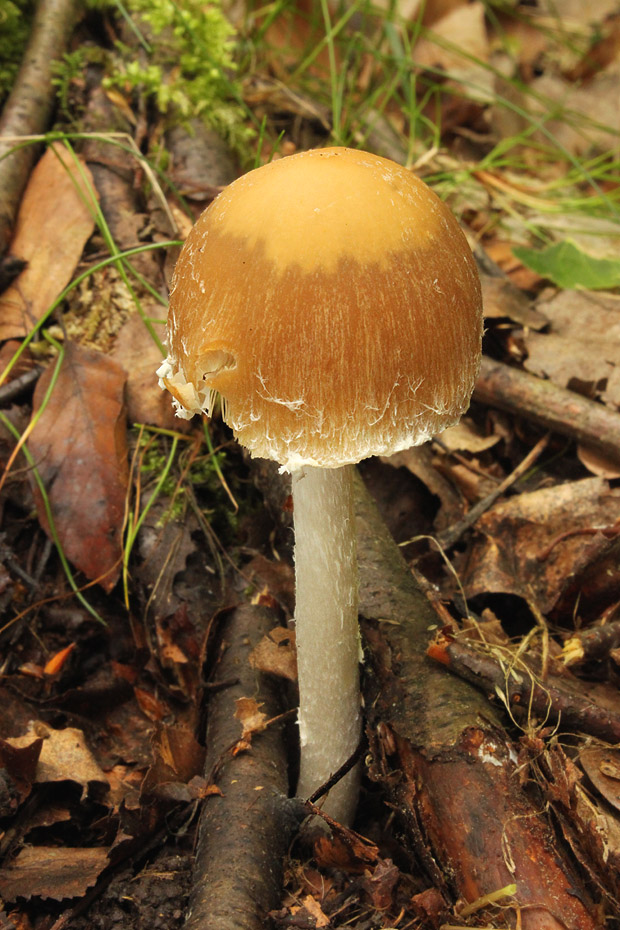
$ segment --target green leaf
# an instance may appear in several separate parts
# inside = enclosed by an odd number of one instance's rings
[[[563,289],[610,289],[620,286],[620,260],[595,258],[580,249],[570,240],[548,246],[541,250],[519,247],[513,248],[513,254],[526,266]]]

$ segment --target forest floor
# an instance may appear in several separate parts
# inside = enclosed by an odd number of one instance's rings
[[[0,41],[0,509],[0,930],[334,928],[374,930],[468,927],[620,928],[620,16],[620,2],[411,0],[379,5],[318,0],[220,7],[195,0],[81,4],[66,0],[9,0]],[[460,424],[421,447],[361,463],[358,508],[365,729],[361,799],[354,830],[336,824],[316,837],[299,826],[313,807],[287,799],[296,771],[294,596],[289,489],[282,475],[246,457],[217,413],[212,420],[178,421],[154,374],[162,359],[169,283],[179,247],[200,212],[239,174],[275,158],[324,145],[351,145],[389,157],[415,171],[450,205],[465,231],[480,270],[485,312],[484,358],[470,410]]]

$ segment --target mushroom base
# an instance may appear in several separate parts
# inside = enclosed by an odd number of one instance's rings
[[[301,751],[298,796],[307,798],[328,779],[357,749],[361,731],[359,668],[361,654],[357,602],[356,534],[352,483],[353,466],[330,469],[305,466],[292,474],[295,533],[296,608],[295,613],[300,700],[299,721]],[[320,803],[324,811],[341,823],[351,823],[357,803],[359,770],[357,766],[339,782]]]

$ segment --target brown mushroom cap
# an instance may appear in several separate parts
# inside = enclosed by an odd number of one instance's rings
[[[169,357],[160,370],[163,385],[173,393],[180,416],[211,409],[216,391],[223,397],[223,414],[241,444],[254,455],[275,460],[289,470],[305,465],[333,467],[356,462],[372,454],[387,454],[418,443],[457,421],[467,407],[479,365],[482,328],[481,292],[476,267],[465,238],[451,212],[426,185],[407,170],[385,158],[346,148],[330,148],[293,155],[252,171],[231,184],[198,219],[183,248],[175,270],[168,323]]]

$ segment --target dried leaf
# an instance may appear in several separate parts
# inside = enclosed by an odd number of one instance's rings
[[[461,577],[468,598],[492,592],[514,594],[535,603],[544,615],[560,607],[564,598],[566,610],[573,611],[576,598],[584,616],[590,599],[597,609],[617,592],[618,576],[613,566],[614,526],[620,515],[620,494],[599,478],[590,478],[522,494],[494,505],[476,524],[480,535],[474,543]]]
[[[276,561],[268,559],[262,555],[257,555],[250,562],[248,568],[252,578],[256,578],[267,588],[269,593],[277,601],[292,615],[294,611],[295,599],[295,590],[294,571],[291,565],[285,561]]]
[[[70,655],[73,651],[77,643],[73,642],[56,653],[47,661],[44,667],[44,674],[50,676],[56,675],[61,671]]]
[[[342,869],[354,873],[362,873],[367,870],[370,864],[376,863],[379,858],[378,847],[370,840],[343,825],[330,822],[332,829],[332,836],[319,836],[314,844],[314,857],[317,865],[332,868]]]
[[[30,739],[28,743],[22,746],[15,746],[10,739],[5,740],[0,737],[0,768],[3,772],[5,784],[1,793],[0,816],[5,817],[13,814],[19,805],[30,794],[32,786],[36,779],[36,772],[43,742],[42,738]]]
[[[547,300],[540,300],[538,306],[550,322],[550,332],[545,334],[524,332],[524,343],[529,355],[524,365],[529,371],[549,379],[560,386],[573,389],[592,397],[599,397],[607,403],[620,406],[620,300],[615,294],[602,294],[580,291],[563,291]]]
[[[70,727],[59,730],[52,729],[40,721],[32,723],[28,733],[18,737],[9,738],[5,741],[15,748],[30,747],[42,740],[35,777],[35,783],[52,783],[69,780],[82,785],[82,797],[85,797],[93,785],[107,785],[107,779],[86,744],[84,733],[80,730]]]
[[[95,225],[92,212],[92,195],[73,158],[61,144],[55,144],[48,149],[33,171],[21,204],[11,248],[12,253],[28,262],[26,268],[0,298],[0,340],[26,335],[43,315],[70,280]],[[92,178],[84,162],[78,162],[86,178],[92,183]]]
[[[304,910],[314,919],[316,928],[322,928],[330,926],[330,920],[324,913],[319,903],[314,897],[307,895],[302,902],[303,906],[302,910]]]
[[[608,803],[618,811],[620,811],[620,753],[616,750],[610,748],[592,747],[581,752],[579,756],[580,764],[591,781]]]
[[[151,693],[142,688],[135,686],[134,693],[137,703],[144,714],[150,719],[155,722],[161,721],[166,715],[169,709],[167,705],[162,702]]]
[[[127,404],[129,421],[133,423],[145,423],[172,430],[186,432],[192,428],[192,424],[175,416],[169,395],[160,389],[155,372],[161,363],[162,357],[160,351],[139,315],[135,313],[119,331],[111,356],[127,373]],[[154,328],[163,343],[165,332],[165,325],[155,323]],[[162,312],[158,307],[151,307],[151,316]]]
[[[29,440],[29,447],[48,495],[58,537],[68,559],[90,579],[97,579],[105,591],[111,591],[119,576],[122,553],[122,529],[128,478],[125,414],[123,403],[124,374],[117,364],[98,352],[81,348],[69,342],[51,397],[35,425]],[[34,412],[39,411],[53,375],[52,365],[39,380],[34,397]],[[49,535],[50,531],[43,499],[36,483],[34,491],[40,523]]]
[[[251,667],[263,672],[276,675],[292,681],[297,681],[297,663],[295,645],[294,632],[279,626],[269,632],[250,653],[249,660]]]
[[[381,457],[381,461],[395,468],[404,467],[423,483],[431,493],[437,497],[442,505],[435,519],[435,528],[439,530],[456,522],[462,518],[464,514],[463,500],[455,488],[454,483],[444,476],[438,467],[430,445],[426,444],[398,452],[388,457]]]
[[[385,910],[394,904],[394,891],[400,876],[399,868],[389,858],[379,860],[372,873],[364,877],[363,884],[364,890],[373,908],[381,910]]]
[[[249,741],[254,734],[264,730],[267,719],[267,715],[259,709],[264,705],[257,703],[253,698],[240,698],[235,701],[236,709],[234,716],[241,722],[243,729],[241,739],[243,741]]]
[[[480,98],[486,102],[492,98],[493,83],[494,79],[492,73],[484,64],[489,58],[489,45],[486,28],[484,4],[478,0],[457,6],[432,24],[432,28],[416,43],[414,51],[416,66],[420,67],[441,68],[453,81],[466,81],[469,98]]]
[[[484,436],[469,418],[465,417],[455,426],[448,428],[439,434],[437,438],[451,451],[466,451],[472,453],[478,453],[486,450],[498,443],[501,438],[497,435]]]
[[[108,863],[107,851],[103,848],[78,848],[38,847],[25,847],[13,861],[0,870],[0,893],[5,900],[12,902],[21,897],[29,899],[33,897],[50,898],[56,900],[81,897],[89,887],[95,884],[100,874]]]
[[[519,289],[504,277],[492,277],[488,275],[481,275],[484,313],[486,319],[496,319],[507,318],[525,327],[536,330],[543,328],[548,322],[544,315],[537,309],[532,308],[530,299]]]

